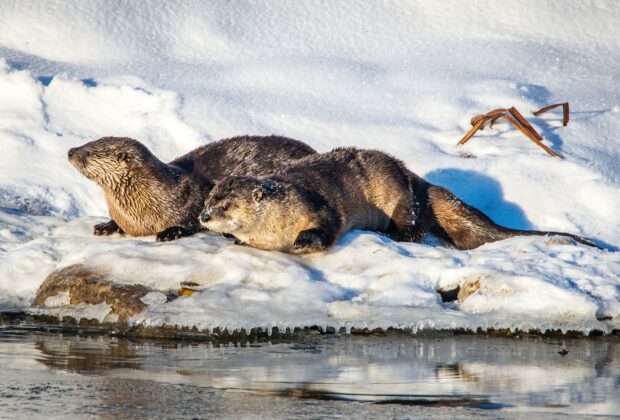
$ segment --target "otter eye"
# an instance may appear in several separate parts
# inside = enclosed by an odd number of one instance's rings
[[[230,207],[230,203],[226,202],[228,203],[225,203],[220,207],[222,211],[227,211]]]

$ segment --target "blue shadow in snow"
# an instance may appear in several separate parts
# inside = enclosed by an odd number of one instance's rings
[[[330,283],[326,277],[324,272],[316,268],[309,265],[304,261],[298,258],[298,263],[305,269],[307,270],[310,276],[310,280],[314,282],[326,283]],[[355,297],[359,295],[359,291],[355,289],[344,287],[340,287],[343,292],[339,295],[335,295],[332,300],[327,300],[330,301],[340,300],[351,301]]]
[[[481,211],[491,218],[496,224],[516,229],[532,229],[533,227],[523,210],[518,205],[504,200],[502,187],[495,179],[471,170],[464,170],[453,168],[439,169],[428,173],[425,177],[429,182],[446,188],[470,205]]]
[[[54,78],[54,76],[44,76],[46,75],[37,77],[37,80],[43,84],[45,86],[49,86]],[[97,81],[95,79],[89,78],[84,78],[86,79],[81,79],[81,81],[85,86],[90,87],[97,87],[98,85]]]
[[[98,85],[98,84],[95,79],[89,78],[84,78],[86,79],[81,79],[81,82],[88,87],[97,87]]]
[[[55,76],[41,76],[37,77],[37,80],[43,84],[45,86],[49,86],[54,77]]]

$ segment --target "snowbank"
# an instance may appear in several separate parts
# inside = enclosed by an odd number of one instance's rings
[[[620,326],[620,147],[619,39],[614,32],[620,9],[615,2],[582,3],[524,2],[517,5],[403,2],[384,9],[372,3],[304,4],[248,4],[154,3],[146,6],[121,2],[49,2],[44,5],[19,1],[0,4],[0,309],[28,310],[38,286],[53,270],[79,262],[108,274],[121,283],[140,283],[161,291],[176,290],[182,281],[197,282],[202,291],[169,303],[155,304],[132,321],[149,325],[169,324],[237,327],[311,325],[432,328],[485,327],[554,328],[609,331]],[[517,228],[567,231],[596,239],[605,252],[550,238],[516,238],[464,252],[429,244],[395,243],[372,233],[352,232],[327,254],[301,258],[238,247],[225,239],[208,233],[161,245],[148,238],[92,237],[91,226],[107,217],[102,192],[66,163],[67,149],[105,135],[131,136],[145,143],[158,156],[167,161],[205,142],[233,135],[275,133],[299,138],[321,151],[344,145],[379,148],[404,160],[413,171],[447,188],[503,225]],[[562,127],[559,114],[530,119],[550,147],[566,156],[565,160],[551,158],[505,124],[480,133],[465,146],[454,146],[469,126],[470,116],[501,106],[515,106],[525,113],[552,102],[570,100],[573,113],[568,127]],[[478,292],[459,304],[442,304],[436,290],[477,280],[482,284]]]

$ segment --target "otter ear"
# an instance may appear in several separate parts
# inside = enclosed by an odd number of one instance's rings
[[[262,200],[264,196],[264,192],[262,188],[261,189],[260,187],[253,190],[252,193],[253,200],[256,202],[258,202]]]
[[[128,153],[124,152],[118,152],[117,157],[119,161],[125,161],[129,160],[129,156]]]

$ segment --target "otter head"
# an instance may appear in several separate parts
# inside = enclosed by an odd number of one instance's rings
[[[137,141],[129,138],[106,137],[85,144],[79,147],[73,148],[68,151],[68,161],[85,176],[103,187],[114,188],[127,181],[136,173],[135,169],[156,158],[144,145]]]
[[[199,217],[200,223],[209,230],[216,232],[233,234],[251,230],[259,225],[264,217],[266,208],[270,199],[283,196],[285,192],[283,186],[280,182],[270,179],[263,179],[248,177],[231,176],[224,179],[215,186],[205,201],[205,206]]]

